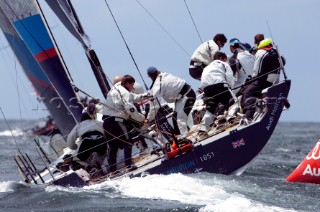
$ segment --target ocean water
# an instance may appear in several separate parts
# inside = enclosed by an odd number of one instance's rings
[[[299,183],[289,183],[284,180],[307,155],[320,137],[320,123],[300,123],[280,122],[266,147],[256,159],[241,176],[229,176],[205,173],[200,173],[188,175],[174,174],[166,176],[158,175],[151,175],[143,178],[125,179],[114,181],[109,181],[99,184],[82,188],[63,188],[56,186],[41,187],[33,185],[28,187],[22,181],[13,158],[17,151],[17,146],[24,152],[32,153],[35,146],[32,138],[23,134],[21,130],[33,125],[33,121],[10,121],[9,124],[14,136],[13,138],[5,122],[0,121],[0,211],[175,211],[250,211],[320,211],[320,185]]]

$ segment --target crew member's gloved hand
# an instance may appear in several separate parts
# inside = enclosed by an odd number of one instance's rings
[[[148,98],[152,98],[153,96],[150,92],[146,92],[146,93],[141,94],[141,98],[145,98],[144,99]]]
[[[142,131],[146,131],[149,127],[149,121],[146,119],[145,119],[142,126],[139,131],[142,132]]]

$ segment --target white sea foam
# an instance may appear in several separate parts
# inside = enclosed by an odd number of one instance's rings
[[[257,211],[266,212],[274,212],[293,211],[282,208],[273,206],[268,206],[253,200],[247,198],[243,195],[236,192],[229,193],[223,188],[231,186],[235,181],[227,181],[216,178],[212,180],[199,179],[181,174],[172,174],[170,175],[151,175],[141,178],[123,178],[119,180],[112,180],[82,188],[65,188],[58,186],[49,186],[44,189],[48,192],[61,191],[76,193],[86,192],[93,193],[105,193],[107,188],[107,190],[112,189],[112,192],[107,194],[108,198],[125,197],[129,198],[158,199],[176,201],[186,204],[196,205],[200,206],[199,212],[220,211],[226,212],[237,211],[253,212]]]
[[[4,182],[0,182],[0,192],[7,192],[14,191],[20,188],[28,186],[26,184],[20,183],[13,181],[2,181]]]
[[[173,174],[171,175],[152,175],[142,178],[132,178],[134,179],[125,178],[120,180],[108,181],[101,184],[90,187],[92,189],[101,189],[106,187],[111,187],[123,195],[129,197],[152,199],[159,199],[177,201],[182,203],[203,206],[200,209],[201,212],[214,211],[261,211],[265,212],[274,211],[289,211],[280,207],[267,206],[251,200],[238,193],[228,193],[220,183],[208,185],[203,179],[198,179],[188,176],[180,174]]]
[[[246,198],[233,196],[223,201],[222,203],[218,204],[210,204],[210,203],[204,207],[200,208],[199,212],[213,212],[211,211],[218,212],[232,212],[237,211],[242,212],[240,211],[249,212],[287,212],[292,211],[294,210],[289,210],[277,207],[271,206],[265,206],[261,204],[257,203],[254,203]]]
[[[291,150],[287,148],[278,148],[274,151],[279,152],[290,152]]]
[[[11,186],[13,182],[11,181],[7,181],[5,182],[0,182],[0,192],[6,192],[13,191],[12,186]]]
[[[0,136],[9,136],[9,137],[13,135],[14,136],[23,136],[23,131],[20,129],[16,129],[11,131],[9,130],[1,131],[0,134]]]

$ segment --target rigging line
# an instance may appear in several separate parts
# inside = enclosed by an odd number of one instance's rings
[[[108,131],[104,130],[104,132],[105,132],[112,136],[113,138],[108,140],[106,139],[105,138],[105,142],[102,143],[94,146],[85,150],[81,152],[77,152],[77,156],[78,155],[94,148],[98,146],[100,146],[104,144],[114,140],[117,139],[129,145],[133,146],[134,144],[123,139],[120,138],[125,135],[129,135],[131,131],[129,131],[118,136],[117,136],[113,134]],[[97,125],[97,123],[93,123],[90,125],[86,127],[90,127],[94,125]],[[47,156],[52,156],[56,154],[54,153],[50,153],[52,154],[47,154]],[[63,149],[61,149],[56,152],[60,153],[63,152]],[[53,143],[57,141],[58,139],[56,140],[51,140],[51,144],[53,141]],[[42,147],[46,145],[47,144],[43,144],[38,147]],[[79,140],[83,141],[83,138],[79,137]],[[77,129],[76,133],[79,132]],[[40,160],[35,160],[38,161]],[[133,130],[135,130],[134,128]],[[77,145],[79,145],[78,143]]]
[[[274,69],[268,72],[255,77],[251,77],[253,78],[245,82],[246,83],[237,87],[231,88],[231,90],[236,90],[236,89],[244,87],[259,79],[260,78],[264,77],[264,76],[269,74],[277,70],[281,71],[280,70],[280,68],[275,68],[277,69]]]
[[[20,79],[16,74],[16,83],[14,77],[15,76],[12,76],[11,68],[8,63],[7,58],[3,55],[11,56],[11,52],[7,52],[7,55],[6,53],[2,54],[1,53],[5,66],[8,68],[5,68],[5,69],[10,76],[10,80],[11,80],[13,85],[18,83],[18,79],[19,81]],[[25,87],[21,89],[24,91],[25,91],[25,95],[27,94],[27,90],[28,90],[23,83],[21,84],[21,83],[19,84],[23,86],[21,87]],[[14,63],[14,67],[17,72],[16,62],[15,58],[14,60],[13,58]],[[22,105],[25,109],[27,108],[25,104],[25,101],[24,103],[22,99]],[[5,49],[0,49],[0,51],[8,51]],[[30,98],[29,97],[28,99],[31,104],[32,102]],[[10,59],[11,61],[11,58]],[[20,98],[19,99],[20,101]]]
[[[19,110],[20,120],[22,124],[22,115],[21,106],[20,97],[19,86],[18,81],[18,77],[17,64],[15,59],[14,61],[14,66],[16,74],[16,86],[17,92],[18,102]],[[23,133],[24,135],[24,130]]]
[[[74,82],[74,80],[73,80],[71,75],[65,62],[63,57],[62,56],[60,49],[59,49],[56,41],[50,28],[49,29],[49,25],[45,16],[38,0],[36,0],[37,5],[43,18],[43,20],[44,20],[47,27],[46,28],[48,29],[50,36],[54,43],[56,48],[59,53],[59,57],[60,57],[67,72],[69,79],[73,84]],[[44,52],[46,53],[45,50]],[[40,45],[39,43],[38,45]],[[41,46],[40,48],[42,48]]]
[[[71,51],[68,44],[68,38],[67,38],[64,36],[63,35],[61,39],[61,43],[60,45],[64,46],[65,51],[64,55],[67,55],[72,58],[67,61],[71,62],[69,64],[69,68],[70,66],[73,73],[73,77],[74,75],[76,79],[80,84],[85,85],[85,83],[87,83],[88,80],[86,80],[83,82],[82,77],[78,77],[83,75],[80,70],[82,69],[78,67],[78,63],[73,60],[72,53],[72,49]],[[56,25],[53,27],[51,27],[52,30],[57,32],[58,33],[63,34],[63,32],[59,26],[60,25]]]
[[[12,51],[12,50],[8,44],[7,45],[7,46],[0,48],[1,53],[3,50],[4,52],[4,54],[1,54],[3,58],[4,63],[7,68],[5,69],[8,73],[10,76],[10,78],[13,82],[12,84],[14,84],[14,81],[13,77],[11,75],[12,74],[10,70],[11,68],[7,60],[6,56],[12,56],[11,55],[12,52],[14,57],[15,54]],[[27,91],[28,90],[24,83],[20,83],[20,86],[21,84],[23,88],[22,89],[25,93],[26,96],[28,94]],[[24,108],[27,108],[24,101],[23,103],[22,103],[22,104]],[[28,98],[29,103],[32,104],[31,98]],[[1,44],[3,43],[2,39],[1,41],[0,39]],[[16,59],[15,58],[14,61],[16,64]],[[16,70],[16,65],[15,63],[15,68]],[[7,51],[7,47],[9,48]],[[11,57],[10,57],[10,61],[11,61]],[[20,77],[19,80],[21,80]]]
[[[270,71],[266,73],[256,77],[252,79],[247,81],[246,84],[242,85],[239,86],[231,89],[232,90],[233,90],[244,87],[253,82],[266,75],[267,75],[272,72],[276,70],[277,68],[275,69]],[[213,98],[224,93],[229,92],[230,92],[229,88],[228,90],[221,92],[217,94],[212,97],[205,97],[208,99]],[[93,98],[93,97],[83,91],[79,89],[77,89],[86,95],[92,98]],[[110,109],[116,110],[115,109],[108,106],[103,103],[100,103],[100,104],[109,108]],[[133,119],[131,120],[134,121],[138,123],[139,123],[139,122]],[[157,103],[160,105],[162,104]],[[198,95],[201,96],[201,95],[202,94]],[[155,104],[154,101],[153,104]]]
[[[77,91],[79,91],[83,93],[85,95],[91,98],[95,98],[93,97],[89,94],[82,90],[77,87],[75,87]],[[100,103],[101,105],[106,107],[112,110],[115,110],[116,112],[120,112],[114,108],[112,108],[109,106],[101,102]],[[140,122],[136,120],[129,117],[128,119],[129,119],[134,122],[139,123],[140,123]],[[120,91],[115,87],[113,87],[117,90],[121,97],[123,100],[123,98]],[[158,98],[156,98],[158,102],[158,103],[161,107],[161,103],[160,105]],[[107,76],[107,78],[111,83],[111,81]],[[155,104],[153,101],[153,105],[155,106]],[[172,118],[174,118],[173,116]]]
[[[13,134],[13,133],[7,120],[5,116],[1,107],[0,108],[1,112],[8,128],[15,143],[17,148],[20,155],[22,155],[19,147],[14,135]]]
[[[114,16],[108,3],[107,4],[107,0],[105,0],[105,2],[112,17],[115,23],[122,38],[131,57],[136,67],[136,69],[137,69],[142,80],[146,89],[148,90],[148,87],[141,73],[135,60],[127,43],[124,37]]]
[[[160,135],[161,131],[160,126],[160,121],[161,120],[157,119],[156,114],[155,112],[154,116],[154,120],[155,130],[153,131],[156,131],[157,135]],[[156,104],[158,104],[161,108],[161,105],[159,101],[158,97],[155,97],[155,100],[150,102],[150,104],[153,104],[153,107],[156,108]],[[163,139],[162,136],[159,136],[159,138],[163,143]],[[158,108],[156,111],[158,112]]]
[[[266,21],[267,26],[271,37],[272,39],[272,43],[276,50],[279,58],[278,57],[280,65],[280,69],[282,69],[283,73],[285,79],[287,79],[287,77],[284,66],[279,50],[277,45],[275,45],[274,40],[272,35],[271,30],[269,26],[268,21]]]
[[[41,17],[43,17],[44,23],[45,21],[45,26],[49,33],[49,35],[52,40],[54,44],[54,46],[57,50],[58,52],[58,56],[61,60],[64,67],[66,71],[66,74],[69,80],[71,85],[75,83],[74,82],[72,78],[70,73],[59,48],[58,47],[57,43],[50,28],[49,27],[47,20],[45,16],[38,0],[35,0],[39,9]],[[70,108],[65,101],[62,101],[66,107],[68,111],[71,115],[75,121],[77,124],[78,122],[75,116],[70,109]],[[54,85],[51,83],[54,88],[57,92],[57,93],[61,99],[63,99],[61,96],[60,92],[56,89]],[[80,97],[74,92],[76,97],[77,97],[78,102],[80,101]]]
[[[280,68],[277,68],[261,75],[255,77],[250,80],[249,80],[244,84],[234,88],[230,89],[230,90],[234,90],[238,88],[246,87],[250,84],[262,77],[264,77],[264,76],[269,74],[270,73],[271,73],[276,70]],[[230,92],[229,89],[225,90],[227,91],[223,91],[213,96],[209,97],[205,97],[206,99],[210,99],[215,97],[219,95],[221,95],[227,92]],[[269,87],[275,86],[273,85]]]
[[[149,15],[160,27],[177,45],[182,49],[187,56],[191,56],[190,55],[184,47],[183,49],[183,46],[168,32],[152,14],[137,0],[136,1]]]
[[[120,111],[105,104],[106,103],[99,102],[99,104],[103,106],[108,108],[109,109],[113,110],[117,112],[122,112]],[[85,95],[93,99],[95,99],[94,97],[82,90],[77,87],[75,87],[75,89],[81,92]],[[130,120],[137,123],[142,124],[142,123],[134,119],[129,117],[128,120]],[[116,88],[114,89],[117,89],[117,90],[120,95],[122,100],[123,100],[123,98],[119,90]]]
[[[187,4],[186,0],[184,0],[184,2],[189,14],[194,26],[199,38],[201,43],[203,43],[202,39],[199,32],[194,20],[189,8]]]
[[[118,137],[117,137],[109,132],[105,130],[104,131],[114,137],[115,140],[116,138],[120,140],[125,143],[129,143],[124,140],[119,138],[123,135],[129,134],[130,132],[125,133],[121,135]],[[100,104],[104,106],[109,108],[109,109],[117,111],[116,109],[112,108],[105,104],[100,102]],[[142,123],[138,121],[129,117],[128,119],[134,122],[139,123],[141,124]],[[90,95],[81,90],[77,88],[79,91],[92,98]],[[159,127],[156,127],[157,133],[160,134],[159,132],[159,128],[158,130]],[[156,123],[155,123],[155,125],[160,125]],[[135,130],[137,129],[132,129]],[[160,104],[159,102],[158,104]],[[111,140],[113,140],[112,138]],[[108,140],[107,142],[109,142]],[[121,93],[120,94],[121,96]],[[154,105],[154,102],[153,103]]]

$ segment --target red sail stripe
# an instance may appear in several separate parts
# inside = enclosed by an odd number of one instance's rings
[[[57,52],[56,52],[55,48],[51,48],[46,50],[45,50],[35,55],[36,60],[39,62],[41,62],[55,56],[57,56]]]
[[[27,74],[27,75],[30,80],[31,81],[39,84],[44,87],[49,89],[54,90],[53,86],[50,84],[48,84],[48,83],[41,80],[35,77],[30,74]],[[37,92],[38,94],[38,91]]]

